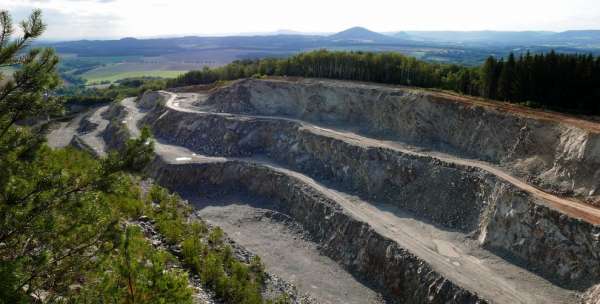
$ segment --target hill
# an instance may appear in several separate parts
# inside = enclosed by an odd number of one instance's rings
[[[207,37],[189,36],[184,37],[144,39],[128,38],[117,40],[88,40],[48,43],[44,45],[55,48],[63,56],[61,75],[71,83],[83,83],[91,78],[85,76],[101,74],[111,79],[122,77],[122,73],[134,72],[140,75],[155,76],[163,72],[198,70],[206,66],[211,67],[222,66],[237,60],[265,58],[280,58],[315,49],[380,52],[385,51],[397,52],[423,60],[468,65],[478,65],[491,55],[499,57],[506,56],[511,52],[519,53],[525,51],[533,53],[548,52],[552,49],[564,53],[585,52],[600,53],[600,31],[570,31],[561,33],[543,32],[516,32],[478,31],[468,32],[446,31],[409,31],[384,34],[375,32],[362,27],[354,27],[328,36],[300,34],[286,30],[273,35]]]
[[[581,42],[591,42],[600,43],[600,30],[579,30],[577,31],[567,31],[555,34],[549,37],[552,40],[558,40],[566,42],[574,42],[572,43]]]
[[[532,42],[541,41],[553,34],[552,32],[520,31],[517,32],[513,31],[411,31],[406,33],[413,39],[428,41],[449,42],[472,43],[498,43],[507,44],[528,44]]]
[[[348,29],[329,36],[329,39],[336,41],[350,41],[371,43],[382,42],[397,42],[396,38],[375,32],[374,32],[362,27],[353,27]]]

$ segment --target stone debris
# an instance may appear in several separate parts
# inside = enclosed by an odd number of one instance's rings
[[[257,215],[255,220],[282,223],[298,233],[298,237],[315,243],[320,253],[331,258],[385,296],[385,302],[415,303],[546,303],[549,299],[561,303],[572,303],[574,293],[560,288],[583,290],[600,279],[598,226],[567,215],[541,203],[539,198],[479,167],[468,165],[471,158],[488,161],[552,193],[592,196],[598,185],[600,138],[582,129],[510,113],[503,113],[474,106],[475,112],[462,104],[440,100],[436,94],[416,93],[409,89],[390,89],[330,81],[301,81],[295,84],[279,81],[247,80],[237,82],[204,98],[192,94],[176,96],[175,109],[163,102],[174,96],[167,92],[149,93],[135,107],[128,103],[114,105],[109,111],[114,120],[126,119],[133,112],[138,123],[149,125],[160,142],[159,156],[148,171],[161,185],[180,191],[199,191],[199,185],[207,191],[230,193],[247,192],[278,203],[273,210]],[[395,226],[397,213],[401,209],[425,227],[430,224],[452,232],[462,238],[446,239],[429,248],[431,240],[402,235],[407,228]],[[376,146],[379,141],[370,137],[359,138],[349,131],[330,132],[327,128],[313,127],[303,121],[319,123],[325,126],[351,125],[364,134],[378,138],[401,138],[413,146],[395,140],[398,149]],[[105,135],[108,145],[118,147],[132,127],[110,124]],[[252,254],[232,244],[237,258],[248,261]],[[469,156],[463,161],[448,161],[444,153]],[[179,158],[193,154],[184,164]],[[190,105],[189,98],[198,98],[198,102]],[[291,290],[282,284],[276,290]],[[461,260],[465,253],[474,255]]]

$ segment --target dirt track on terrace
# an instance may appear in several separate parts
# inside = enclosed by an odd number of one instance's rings
[[[301,124],[303,128],[312,132],[350,142],[357,145],[372,147],[377,147],[391,149],[403,153],[421,157],[428,157],[437,159],[440,161],[457,165],[462,166],[478,168],[488,172],[512,184],[522,190],[527,192],[535,197],[539,198],[541,202],[550,207],[558,210],[572,217],[579,218],[596,225],[600,225],[600,209],[596,207],[571,199],[563,198],[541,190],[517,178],[497,167],[485,162],[471,159],[467,159],[439,152],[418,152],[407,148],[399,143],[391,141],[384,141],[366,137],[360,135],[349,131],[337,129],[321,127],[301,120],[275,116],[247,115],[223,113],[211,113],[215,115],[247,117],[266,119],[272,119],[292,121]],[[199,94],[181,94],[188,98],[178,98],[178,94],[162,91],[171,96],[166,102],[166,106],[176,111],[181,111],[193,113],[210,113],[195,108],[191,105],[192,101],[204,97]]]
[[[569,303],[574,300],[573,293],[554,285],[532,273],[509,263],[473,245],[460,233],[447,231],[434,225],[425,223],[391,206],[376,205],[363,201],[357,197],[334,190],[308,176],[263,159],[251,158],[210,157],[199,155],[183,147],[165,144],[159,138],[155,148],[158,155],[166,162],[176,164],[237,161],[250,162],[265,166],[301,181],[339,204],[344,210],[355,218],[370,224],[377,232],[393,240],[406,249],[427,261],[437,271],[460,286],[476,292],[486,298],[499,303]],[[140,132],[137,123],[146,115],[137,106],[133,99],[127,99],[123,101],[129,114],[125,122],[132,135],[138,136]],[[188,106],[193,95],[182,94],[180,99],[177,94],[169,93],[171,97],[166,105],[174,111],[199,112]],[[304,123],[306,128],[314,128],[316,132],[323,132],[348,140],[347,133],[317,127]],[[373,144],[354,134],[349,137],[366,145]],[[282,119],[278,117],[267,117],[271,119]]]

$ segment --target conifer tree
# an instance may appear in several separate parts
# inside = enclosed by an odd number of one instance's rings
[[[97,161],[87,154],[69,149],[52,150],[45,145],[44,120],[50,115],[59,115],[62,111],[62,104],[51,92],[60,84],[56,69],[58,58],[51,49],[30,48],[31,42],[42,34],[45,28],[40,11],[36,9],[28,19],[21,23],[22,37],[12,38],[14,30],[10,14],[5,11],[0,11],[0,66],[13,66],[18,69],[11,75],[2,75],[4,80],[0,86],[0,257],[0,303],[28,303],[44,294],[47,301],[69,292],[69,287],[76,279],[97,266],[94,257],[98,258],[111,249],[121,212],[114,204],[120,201],[135,200],[131,193],[131,184],[123,171],[139,169],[148,158],[144,155],[153,151],[145,146],[148,137],[129,142],[128,149],[140,155],[129,155],[126,150],[123,155],[111,154],[110,158]],[[26,121],[32,122],[32,126],[24,125]]]

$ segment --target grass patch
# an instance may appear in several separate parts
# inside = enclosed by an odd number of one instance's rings
[[[104,82],[115,82],[115,81],[127,78],[148,77],[152,77],[173,78],[183,74],[188,71],[174,70],[160,70],[138,71],[110,72],[112,71],[95,71],[91,71],[81,75],[87,82],[89,84],[99,83]]]

